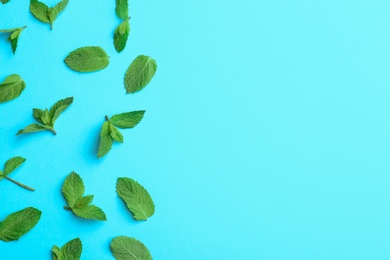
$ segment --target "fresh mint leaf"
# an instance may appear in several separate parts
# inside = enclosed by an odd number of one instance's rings
[[[30,11],[34,16],[36,18],[42,22],[50,24],[50,28],[53,29],[53,24],[56,19],[61,12],[65,9],[69,1],[70,0],[63,0],[61,1],[53,7],[49,7],[45,4],[36,0],[31,0],[30,3]]]
[[[147,190],[141,185],[136,181],[130,178],[118,178],[116,186],[116,190],[118,195],[125,203],[128,209],[136,220],[146,220],[153,215],[155,210],[155,206],[151,197]]]
[[[21,33],[27,26],[24,26],[20,28],[8,29],[0,30],[0,33],[10,33],[8,40],[11,44],[12,50],[14,55],[15,53],[17,48],[19,37]]]
[[[100,141],[97,153],[97,157],[100,158],[107,154],[111,149],[113,142],[110,132],[109,122],[104,122],[100,133]]]
[[[109,122],[110,130],[110,135],[113,140],[118,142],[123,143],[123,139],[124,139],[122,134],[121,133],[113,124]]]
[[[22,236],[30,231],[38,222],[41,216],[41,211],[37,209],[32,207],[28,207],[20,211],[10,214],[4,221],[0,222],[0,240],[7,242],[18,240]]]
[[[88,46],[86,47],[82,47],[75,50],[70,53],[64,60],[67,66],[73,70],[80,72],[92,72],[102,70],[109,65],[109,58],[107,54],[101,47],[95,46]]]
[[[120,19],[125,20],[128,18],[128,0],[116,0],[116,8],[115,10],[117,15]]]
[[[135,111],[118,114],[111,117],[109,121],[114,125],[117,127],[126,129],[127,128],[132,128],[136,126],[143,118],[145,111],[143,110],[139,110],[141,111]]]
[[[124,80],[124,84],[127,94],[137,92],[141,90],[150,82],[154,75],[157,69],[157,65],[155,60],[148,56],[143,55],[139,55],[130,65],[125,74]]]
[[[4,4],[8,3],[10,0],[0,0],[1,3]]]
[[[77,238],[68,242],[60,249],[58,246],[54,245],[52,249],[52,259],[55,260],[79,260],[81,256],[82,252],[82,244],[81,239]]]
[[[120,236],[113,239],[110,245],[110,248],[113,255],[116,259],[117,260],[152,260],[152,257],[149,251],[145,245],[137,239],[124,236]]]
[[[55,135],[57,134],[54,128],[55,122],[61,113],[69,107],[69,105],[73,103],[73,97],[69,97],[56,102],[49,110],[47,109],[43,110],[35,108],[33,110],[33,115],[36,120],[42,124],[31,124],[24,129],[18,131],[17,135],[47,130],[51,131]]]
[[[10,178],[8,175],[11,173],[22,164],[26,161],[26,159],[19,156],[18,156],[10,159],[6,162],[4,167],[4,171],[0,171],[0,180],[6,179],[21,187],[31,191],[34,191],[35,189],[25,185],[21,183]]]
[[[26,83],[24,81],[20,76],[16,74],[13,74],[5,78],[5,80],[1,83],[0,84],[0,103],[10,101],[19,97],[25,88],[26,87]]]
[[[114,45],[117,52],[119,53],[124,50],[125,47],[127,42],[128,37],[130,33],[130,27],[129,18],[124,21],[115,29],[114,36]]]
[[[87,219],[106,221],[106,217],[105,213],[99,208],[93,205],[89,205],[93,199],[93,195],[84,196],[85,187],[83,181],[77,173],[73,172],[67,176],[62,187],[62,192],[67,204],[64,209],[72,211],[76,216]]]

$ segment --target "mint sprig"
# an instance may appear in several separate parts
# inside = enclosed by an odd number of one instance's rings
[[[142,119],[144,115],[145,111],[141,110],[139,111],[135,111],[118,114],[111,117],[105,116],[106,120],[103,124],[100,134],[100,140],[98,149],[97,154],[97,158],[100,158],[107,154],[111,149],[112,145],[114,141],[118,142],[123,143],[124,139],[122,134],[117,128],[127,129],[135,127]]]
[[[10,159],[5,163],[4,169],[2,172],[0,169],[0,180],[6,179],[21,187],[31,191],[35,191],[35,189],[21,183],[12,179],[8,176],[12,172],[26,161],[26,159],[22,157],[18,156]]]
[[[70,97],[57,101],[49,110],[47,109],[43,110],[35,108],[33,110],[33,117],[41,124],[30,124],[25,128],[18,131],[17,135],[47,130],[51,131],[55,136],[57,133],[54,128],[54,125],[60,114],[70,106],[73,102],[73,97]]]
[[[56,19],[61,12],[65,9],[69,1],[70,0],[63,0],[58,3],[53,7],[49,7],[45,4],[37,0],[31,0],[30,3],[30,11],[36,19],[40,20],[42,22],[50,24],[50,28],[53,29],[53,24]]]
[[[82,244],[81,239],[77,238],[70,241],[65,244],[60,248],[58,246],[54,245],[52,249],[52,259],[55,260],[79,260],[81,256],[82,250]]]
[[[4,29],[0,30],[0,33],[8,33],[10,34],[8,40],[11,44],[12,49],[13,53],[14,54],[15,54],[18,44],[19,37],[21,33],[27,26],[24,26],[20,28],[6,29]]]

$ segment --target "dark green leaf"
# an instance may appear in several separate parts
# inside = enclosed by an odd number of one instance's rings
[[[10,214],[4,221],[0,223],[0,240],[7,242],[17,240],[23,235],[29,232],[38,222],[41,216],[41,211],[32,207],[30,207],[20,211]]]
[[[37,0],[31,0],[30,3],[30,11],[33,15],[36,18],[41,21],[45,23],[50,23],[50,21],[48,15],[48,9],[49,9],[47,5]]]
[[[8,175],[9,174],[17,168],[26,161],[26,159],[19,156],[9,159],[5,164],[4,169],[4,175]]]
[[[53,105],[50,109],[49,113],[50,119],[50,125],[53,126],[58,117],[69,105],[73,103],[73,97],[70,97],[60,100]]]
[[[25,128],[18,131],[17,135],[28,133],[31,133],[46,130],[52,130],[52,128],[44,125],[38,124],[30,124]]]
[[[74,207],[75,208],[83,208],[91,203],[92,203],[92,201],[94,197],[93,195],[89,195],[78,199],[75,204]]]
[[[81,256],[82,250],[82,244],[80,239],[76,238],[66,243],[61,249],[57,246],[53,246],[52,250],[53,260],[79,260]]]
[[[130,34],[130,25],[129,20],[125,20],[115,29],[114,36],[114,45],[117,52],[119,53],[125,48],[129,34]]]
[[[110,135],[110,133],[109,122],[104,122],[100,133],[100,141],[97,154],[97,157],[100,158],[107,154],[111,149],[113,141]]]
[[[136,126],[143,118],[145,111],[143,110],[139,110],[141,111],[135,111],[123,113],[115,115],[110,118],[110,122],[114,125],[120,128],[132,128]]]
[[[70,208],[73,208],[76,204],[77,201],[82,198],[83,195],[85,190],[84,184],[81,178],[77,173],[73,172],[67,176],[62,187],[62,192],[67,203]]]
[[[105,214],[99,207],[92,205],[88,205],[83,208],[76,208],[72,209],[73,213],[78,216],[82,218],[93,220],[106,221],[107,219]]]
[[[1,3],[4,4],[8,3],[10,0],[0,0]]]
[[[118,142],[123,143],[123,136],[119,130],[111,123],[109,123],[110,129],[110,136],[111,136],[113,140]]]
[[[116,13],[119,18],[123,20],[127,19],[128,17],[128,0],[116,0]]]

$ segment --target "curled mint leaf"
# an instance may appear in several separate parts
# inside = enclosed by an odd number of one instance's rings
[[[48,109],[43,110],[35,108],[33,110],[33,117],[41,124],[31,124],[17,132],[17,135],[28,133],[30,133],[47,130],[51,131],[55,136],[57,133],[54,128],[55,123],[60,114],[70,106],[73,102],[73,97],[69,97],[58,101],[48,110]]]
[[[130,178],[118,178],[116,186],[116,191],[119,197],[123,200],[126,205],[128,209],[136,220],[146,220],[153,215],[155,210],[155,206],[153,201],[150,195],[146,189],[136,181]]]
[[[137,92],[141,90],[150,82],[154,75],[157,69],[157,65],[155,60],[148,56],[143,55],[139,55],[130,65],[125,74],[124,80],[124,84],[127,94]]]
[[[11,173],[25,162],[27,160],[24,158],[19,156],[9,159],[5,164],[4,169],[2,172],[0,169],[0,180],[6,179],[21,187],[31,191],[34,191],[35,189],[25,185],[15,180],[10,178],[8,175]]]
[[[15,99],[20,96],[24,89],[25,89],[26,85],[24,81],[20,76],[16,74],[13,74],[5,78],[5,80],[1,83],[0,84],[0,103],[6,102]]]
[[[81,239],[77,238],[68,242],[60,248],[58,246],[54,245],[52,249],[52,259],[55,260],[79,260],[81,256],[82,252],[82,244]]]
[[[109,57],[105,51],[101,47],[95,46],[88,46],[86,47],[82,47],[75,50],[70,53],[64,60],[67,66],[73,70],[80,72],[92,72],[102,70],[109,65]]]
[[[19,37],[21,33],[27,26],[24,26],[20,28],[8,29],[0,30],[0,33],[10,33],[8,40],[11,44],[12,49],[13,53],[14,54],[15,54],[18,44]]]
[[[84,196],[85,187],[83,181],[77,173],[73,172],[67,176],[62,187],[62,192],[65,199],[67,203],[67,206],[64,206],[64,209],[72,211],[76,216],[87,219],[105,221],[106,217],[105,213],[98,207],[93,205],[88,204],[92,203],[93,197],[92,195]]]
[[[37,0],[30,0],[30,11],[36,19],[37,19],[42,22],[50,24],[50,28],[53,29],[53,24],[56,19],[61,12],[65,9],[69,1],[70,0],[63,0],[61,1],[53,7],[49,7],[45,4]]]
[[[135,260],[139,259],[140,260],[152,260],[152,257],[148,249],[143,243],[136,239],[125,236],[120,236],[115,238],[111,241],[110,248],[113,255],[116,259],[117,260],[131,260],[129,259]]]
[[[0,240],[7,242],[18,240],[22,236],[30,231],[38,222],[41,216],[41,211],[37,209],[32,207],[28,207],[20,211],[10,214],[4,221],[0,222]]]

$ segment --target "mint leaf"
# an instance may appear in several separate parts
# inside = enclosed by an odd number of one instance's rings
[[[18,131],[17,135],[28,133],[36,132],[46,130],[48,130],[52,132],[56,135],[57,134],[54,128],[54,124],[58,117],[63,111],[67,109],[69,105],[73,103],[73,97],[69,97],[56,102],[50,109],[50,110],[47,109],[43,110],[35,108],[33,110],[33,115],[36,120],[42,124],[32,124],[28,126],[24,129]]]
[[[79,175],[73,171],[72,171],[65,180],[63,185],[62,188],[62,192],[65,199],[69,207],[74,207],[79,199],[81,199],[85,191],[84,183]]]
[[[155,60],[150,57],[143,55],[139,55],[130,65],[125,74],[124,80],[124,84],[127,94],[137,92],[141,90],[150,82],[154,75],[157,69],[157,65]]]
[[[41,216],[41,211],[32,207],[28,207],[20,211],[10,214],[4,221],[0,222],[0,240],[7,242],[18,240],[21,236],[29,232],[38,222]]]
[[[123,135],[121,133],[113,124],[109,122],[110,130],[110,135],[113,140],[118,142],[123,143]]]
[[[0,103],[6,102],[15,99],[20,96],[24,89],[25,89],[26,85],[22,78],[18,75],[17,74],[13,74],[7,77],[6,77],[4,81],[0,84]]]
[[[97,158],[100,158],[107,154],[111,149],[113,143],[112,139],[110,135],[110,131],[109,122],[104,122],[100,133],[100,141],[97,153]]]
[[[4,175],[8,175],[9,174],[17,168],[26,161],[26,159],[19,156],[9,159],[5,164],[4,169]]]
[[[1,3],[4,4],[8,3],[10,0],[0,0]]]
[[[75,208],[72,210],[74,214],[82,218],[87,219],[103,221],[107,221],[105,213],[98,207],[93,205],[88,205],[82,208]]]
[[[42,22],[46,23],[50,23],[50,21],[47,14],[48,14],[48,6],[43,3],[38,1],[39,0],[31,0],[30,2],[30,6],[29,8],[34,17]]]
[[[113,239],[110,245],[110,248],[113,255],[117,260],[152,260],[152,257],[149,251],[145,245],[137,239],[124,236],[120,236]]]
[[[116,8],[115,10],[117,15],[120,19],[125,20],[128,18],[128,0],[116,0]]]
[[[63,0],[53,7],[50,8],[45,4],[36,0],[31,0],[30,3],[30,11],[34,16],[36,18],[42,22],[50,24],[50,28],[53,29],[53,24],[56,19],[61,12],[65,9],[69,1],[70,0]]]
[[[87,219],[98,220],[106,220],[106,216],[104,212],[99,208],[93,205],[89,205],[93,199],[93,195],[85,196],[83,198],[85,188],[82,179],[77,173],[73,172],[67,176],[62,187],[62,192],[66,201],[68,206],[65,206],[64,209],[72,211],[76,216]]]
[[[76,238],[68,242],[60,249],[58,246],[54,245],[52,249],[52,256],[53,260],[79,260],[81,256],[82,250],[82,244],[80,239]]]
[[[39,124],[31,124],[29,125],[23,129],[19,130],[16,135],[24,134],[29,133],[37,132],[47,130],[53,131],[53,129],[51,127]]]
[[[0,180],[6,179],[21,187],[31,191],[34,191],[35,189],[25,185],[8,177],[9,174],[11,173],[22,164],[26,161],[26,159],[19,156],[18,156],[10,159],[6,162],[4,167],[4,171],[0,171]]]
[[[75,50],[70,53],[64,60],[67,66],[73,70],[80,72],[92,72],[101,70],[105,68],[109,65],[109,58],[107,54],[101,47],[95,46],[89,46],[85,47],[82,47]]]
[[[10,33],[10,37],[9,35],[8,41],[10,41],[13,53],[14,55],[15,53],[17,48],[18,42],[19,37],[21,33],[27,26],[25,26],[20,28],[8,29],[0,30],[0,33]]]
[[[139,110],[141,111],[135,111],[118,114],[111,117],[109,121],[114,125],[120,128],[132,128],[136,126],[143,118],[145,111],[143,110]]]
[[[130,33],[130,27],[129,18],[124,21],[115,29],[114,36],[114,45],[117,52],[119,53],[124,50],[125,47],[127,42],[128,37]]]
[[[154,214],[155,206],[151,197],[147,190],[144,187],[134,180],[130,178],[118,178],[116,186],[116,191],[118,195],[125,203],[128,209],[136,220],[145,220]]]
[[[53,126],[59,115],[73,103],[73,97],[68,97],[57,102],[51,107],[49,112],[50,120],[50,125]]]

